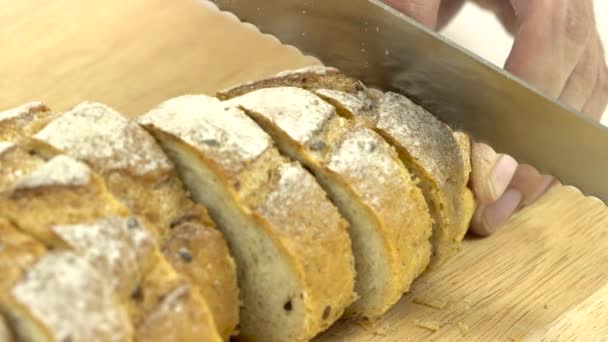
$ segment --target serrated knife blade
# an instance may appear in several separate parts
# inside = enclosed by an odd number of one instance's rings
[[[242,20],[257,26],[262,33],[274,35],[283,43],[292,45],[306,53],[318,58],[326,65],[335,67],[371,86],[399,92],[411,98],[454,127],[465,130],[478,140],[487,142],[498,151],[510,154],[519,161],[533,165],[543,172],[556,176],[565,184],[575,186],[588,196],[596,196],[608,204],[608,129],[537,91],[517,78],[420,25],[377,0],[212,0],[221,10],[231,12]]]

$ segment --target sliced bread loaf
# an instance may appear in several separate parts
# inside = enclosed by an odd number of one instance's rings
[[[451,129],[428,112],[405,97],[394,93],[383,93],[376,90],[366,89],[360,82],[345,75],[336,69],[324,67],[309,68],[284,72],[268,79],[253,82],[222,91],[217,95],[224,100],[256,90],[271,87],[292,86],[312,90],[327,101],[337,107],[339,114],[363,123],[376,131],[395,147],[403,163],[419,180],[434,221],[432,241],[435,255],[431,262],[438,266],[457,250],[468,228],[474,206],[472,194],[466,186],[468,174],[465,170],[467,156],[463,155],[464,150],[460,146]],[[466,200],[466,204],[457,203],[462,199]]]
[[[153,230],[142,220],[129,216],[130,212],[116,200],[106,189],[102,179],[84,164],[64,155],[52,155],[54,149],[36,141],[32,141],[27,144],[14,145],[0,155],[0,163],[7,164],[17,163],[11,169],[20,176],[0,197],[0,216],[10,220],[19,230],[32,236],[53,250],[67,250],[87,264],[101,277],[101,281],[126,307],[138,339],[143,336],[155,337],[147,340],[165,340],[176,333],[173,329],[160,331],[154,326],[156,334],[150,334],[145,323],[153,317],[161,315],[166,319],[193,327],[180,332],[189,338],[219,341],[214,322],[205,302],[196,292],[190,291],[183,296],[179,306],[173,306],[171,311],[161,304],[171,298],[171,294],[185,287],[189,288],[189,282],[178,275],[161,255]],[[39,167],[27,172],[18,169],[19,160],[29,168],[35,162],[23,163],[24,160],[38,160]],[[81,322],[75,317],[79,329],[91,329]],[[86,295],[94,296],[96,287],[86,290]],[[70,300],[63,298],[64,304],[68,309]],[[210,327],[208,333],[199,327]],[[5,178],[4,168],[0,178]]]
[[[306,341],[325,329],[342,315],[343,311],[354,299],[354,271],[350,240],[346,231],[347,225],[311,175],[298,164],[281,157],[267,134],[240,110],[223,106],[219,100],[203,96],[186,96],[167,101],[140,118],[139,122],[154,135],[174,162],[194,199],[206,205],[228,241],[237,265],[242,304],[240,330],[242,339],[258,341]]]
[[[219,330],[223,337],[228,338],[235,328],[238,321],[238,295],[235,266],[225,241],[208,216],[205,208],[190,200],[172,164],[151,136],[143,129],[107,106],[97,103],[82,103],[66,113],[56,116],[44,125],[36,125],[41,129],[35,134],[36,138],[48,143],[73,157],[86,162],[102,175],[111,193],[134,213],[146,219],[158,235],[163,254],[175,269],[191,281],[206,299],[212,311]]]
[[[364,126],[338,116],[334,108],[309,91],[292,87],[279,87],[257,90],[224,103],[239,106],[270,134],[283,152],[292,158],[298,160],[311,170],[342,213],[350,222],[349,232],[352,240],[357,274],[355,290],[360,298],[347,310],[351,315],[375,318],[386,312],[409,288],[414,279],[423,272],[429,262],[430,248],[431,221],[423,195],[413,182],[409,173],[402,164],[393,148],[376,133]]]

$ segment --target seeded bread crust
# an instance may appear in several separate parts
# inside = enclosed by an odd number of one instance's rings
[[[430,255],[429,237],[431,232],[431,220],[421,192],[412,181],[411,176],[399,160],[393,148],[377,134],[363,125],[339,117],[334,108],[309,91],[292,87],[279,87],[258,90],[225,102],[243,109],[271,135],[285,154],[301,162],[315,173],[319,181],[351,223],[351,238],[354,243],[357,274],[361,275],[355,288],[361,299],[348,309],[350,315],[374,318],[386,312],[409,288],[414,279],[421,274],[428,264]],[[370,223],[368,228],[358,227],[361,223],[358,215],[348,214],[348,206],[365,208],[357,214],[365,216]],[[381,244],[366,247],[372,237],[371,233],[377,236]],[[379,256],[372,261],[367,253],[371,247]],[[387,272],[379,272],[365,264],[385,268]],[[352,231],[354,229],[366,229],[365,233]]]
[[[204,207],[193,202],[187,195],[173,165],[153,139],[146,131],[109,107],[98,103],[86,102],[77,106],[70,111],[58,116],[38,132],[35,137],[48,143],[74,157],[87,162],[103,176],[110,192],[134,213],[154,223],[153,228],[159,236],[163,254],[175,269],[190,280],[207,300],[221,335],[227,339],[233,332],[238,321],[238,294],[235,265],[229,253],[227,245],[220,232],[215,228]]]
[[[215,179],[211,184],[225,190],[226,198],[214,201],[218,207],[209,206],[210,212],[227,237],[238,265],[243,307],[241,313],[241,339],[260,341],[306,341],[325,329],[340,317],[345,308],[353,301],[354,272],[350,241],[346,232],[346,223],[310,174],[297,163],[289,162],[273,147],[270,137],[239,109],[223,107],[218,100],[204,96],[185,96],[165,102],[137,121],[151,132],[175,161],[196,200],[206,201],[206,189],[197,189],[194,168],[210,170],[206,178]],[[279,270],[270,270],[268,274],[256,274],[251,270],[265,267],[256,263],[256,255],[247,256],[247,247],[235,248],[240,239],[251,233],[242,232],[242,237],[223,224],[228,218],[222,216],[229,208],[236,208],[233,216],[241,217],[251,226],[247,228],[261,233],[271,246],[267,253],[278,253],[271,259],[286,265],[287,281],[302,291],[280,298],[283,289],[269,282]],[[248,277],[255,278],[264,289],[264,299],[252,296],[254,286],[246,281]],[[268,312],[283,312],[275,320],[263,313]],[[287,328],[291,315],[297,315],[300,320]]]
[[[54,149],[38,141],[32,140],[25,144],[15,145],[0,155],[0,162],[13,161],[19,158],[30,169],[26,171],[15,166],[12,170],[18,177],[2,172],[0,178],[17,178],[0,197],[0,215],[16,225],[19,230],[34,237],[46,246],[55,250],[65,250],[79,258],[78,262],[54,258],[54,262],[71,262],[82,268],[81,263],[88,265],[100,279],[94,278],[100,285],[81,288],[83,300],[96,295],[96,291],[105,291],[104,286],[124,304],[136,332],[136,338],[148,332],[140,327],[151,315],[164,315],[168,319],[185,312],[195,311],[187,324],[213,327],[215,333],[215,324],[204,300],[196,293],[189,293],[189,301],[185,302],[173,312],[159,312],[167,308],[157,305],[176,289],[189,284],[186,279],[181,278],[161,255],[155,235],[146,222],[129,216],[130,212],[115,199],[106,189],[102,179],[84,164],[62,154],[52,155]],[[52,303],[58,315],[68,315],[63,310],[69,310],[73,300],[79,300],[78,296],[71,293],[71,297],[62,299],[64,308],[59,307],[60,301]],[[52,320],[51,309],[46,307],[29,307]],[[201,335],[192,334],[192,338],[219,341],[219,336],[215,334]],[[57,335],[60,331],[51,331],[57,327],[50,322],[46,329]],[[92,329],[81,322],[72,329]],[[165,336],[157,333],[154,340],[165,341]],[[28,302],[26,306],[36,305],[36,302]],[[170,336],[174,331],[165,331]],[[39,165],[35,169],[30,165]],[[63,289],[59,286],[56,291]]]
[[[470,156],[465,156],[450,128],[425,110],[401,95],[393,93],[384,93],[363,87],[345,86],[361,83],[335,69],[322,66],[284,72],[271,78],[250,83],[219,92],[218,97],[228,99],[259,89],[286,86],[298,87],[314,91],[323,98],[337,107],[341,115],[363,123],[374,129],[396,148],[406,167],[417,176],[435,222],[432,236],[434,255],[431,262],[433,266],[438,266],[459,249],[460,243],[468,229],[474,200],[472,194],[466,187],[465,174],[465,160]],[[465,205],[457,204],[462,198],[466,201]]]

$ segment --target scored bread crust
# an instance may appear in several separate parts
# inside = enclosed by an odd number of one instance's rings
[[[234,329],[238,319],[238,296],[234,264],[221,234],[215,229],[204,208],[193,203],[187,196],[173,166],[151,136],[139,127],[108,107],[95,103],[83,103],[52,122],[40,132],[36,136],[94,165],[104,176],[111,192],[137,213],[156,223],[161,239],[163,252],[172,265],[196,284],[208,301],[222,335],[227,338]],[[95,129],[65,133],[65,128],[72,126],[89,126]],[[103,154],[96,152],[96,147],[104,150]]]
[[[334,89],[349,93],[354,93],[365,89],[364,85],[359,81],[352,78],[344,77],[338,69],[321,66],[312,66],[294,70],[287,70],[280,73],[273,77],[255,81],[235,86],[218,92],[217,97],[222,100],[227,100],[250,92],[259,89],[286,86],[292,86],[310,90],[317,89]]]
[[[351,87],[343,85],[361,84],[356,80],[335,69],[320,66],[284,72],[268,79],[253,82],[219,92],[218,97],[228,99],[259,89],[271,87],[292,86],[312,90],[338,108],[339,114],[363,123],[374,129],[396,148],[404,164],[417,176],[435,222],[432,238],[434,250],[433,265],[438,266],[457,250],[468,228],[474,205],[473,195],[466,187],[465,175],[466,159],[470,158],[460,146],[450,128],[421,107],[416,105],[404,96],[393,93],[384,93],[363,87]],[[457,204],[462,198],[467,204]]]
[[[4,195],[0,195],[0,216],[9,219],[22,231],[34,237],[51,249],[70,250],[98,273],[102,281],[124,304],[137,331],[136,336],[142,336],[141,323],[152,315],[164,315],[169,319],[184,312],[195,312],[188,324],[214,327],[215,323],[208,311],[206,302],[196,293],[189,293],[190,299],[173,312],[159,312],[165,309],[157,306],[169,293],[189,282],[177,275],[174,270],[161,255],[154,233],[144,221],[129,216],[129,211],[117,201],[106,189],[102,179],[84,164],[64,155],[51,156],[54,149],[34,140],[12,147],[0,156],[3,166],[5,160],[14,160],[16,154],[21,160],[40,159],[39,168],[27,172],[17,169],[12,171],[21,175]],[[190,337],[219,341],[219,335],[209,334]],[[95,286],[90,289],[80,289],[88,296],[95,296]],[[27,310],[35,310],[34,303],[29,301]],[[155,335],[156,340],[165,340],[163,334]],[[73,298],[65,299],[66,310]],[[34,163],[23,163],[28,166]]]
[[[172,164],[151,136],[143,129],[112,109],[99,103],[84,102],[66,113],[57,116],[34,134],[36,138],[46,142],[72,156],[88,163],[103,176],[110,192],[134,213],[154,223],[152,227],[158,235],[162,251],[169,263],[181,274],[191,280],[208,302],[221,335],[227,339],[233,331],[238,321],[238,295],[235,266],[221,233],[216,230],[205,209],[188,198]]]
[[[43,102],[31,102],[5,111],[0,112],[0,141],[17,141],[24,137],[30,136],[36,132],[55,116]]]
[[[73,252],[59,251],[47,251],[43,244],[16,229],[10,222],[0,217],[0,270],[3,276],[0,281],[0,318],[6,317],[5,328],[11,337],[1,341],[10,341],[14,338],[39,341],[85,340],[132,341],[132,327],[125,310],[103,278],[93,267]]]
[[[338,116],[334,108],[309,91],[292,87],[278,87],[257,90],[224,103],[241,107],[272,136],[284,153],[298,160],[311,169],[339,208],[350,221],[350,231],[354,249],[356,267],[358,276],[355,290],[360,297],[348,310],[351,315],[375,318],[387,311],[409,288],[414,279],[423,272],[429,262],[430,252],[429,238],[431,231],[431,221],[424,198],[399,160],[394,150],[377,134],[363,125],[352,122]]]
[[[354,272],[350,241],[346,229],[346,224],[312,176],[297,163],[289,162],[273,147],[270,137],[240,110],[223,106],[218,100],[204,96],[185,96],[167,101],[137,120],[153,134],[176,163],[194,198],[207,204],[211,214],[226,235],[238,265],[243,307],[241,313],[241,338],[259,341],[307,341],[333,323],[353,300]],[[264,263],[273,261],[277,267],[264,272]],[[288,284],[283,287],[273,282],[275,278],[284,280]],[[252,236],[258,238],[248,246],[244,242]],[[212,200],[210,193],[222,193]],[[242,220],[248,227],[238,227]],[[255,291],[265,298],[256,298]]]

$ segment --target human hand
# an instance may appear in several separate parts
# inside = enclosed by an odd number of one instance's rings
[[[538,89],[594,119],[599,121],[608,101],[608,71],[599,34],[596,27],[592,0],[475,0],[480,6],[493,11],[505,27],[514,37],[513,46],[505,64],[505,69]],[[557,182],[553,177],[540,174],[530,165],[520,165],[510,156],[496,153],[489,145],[474,143],[472,149],[472,164],[471,186],[479,202],[470,230],[480,235],[490,235],[506,222],[518,209],[535,201]],[[462,6],[465,0],[384,0],[384,2],[432,29],[436,29],[446,24]]]

